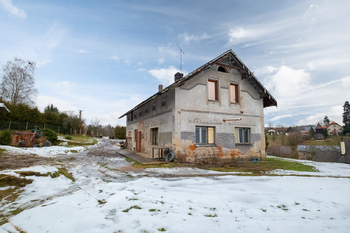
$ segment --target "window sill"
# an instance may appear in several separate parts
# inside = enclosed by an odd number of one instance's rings
[[[216,147],[216,144],[195,144],[196,147]]]
[[[235,143],[235,145],[252,145],[252,143]]]

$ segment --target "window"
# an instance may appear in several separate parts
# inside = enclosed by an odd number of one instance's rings
[[[152,128],[151,131],[151,144],[154,145],[158,145],[158,128]]]
[[[230,84],[230,102],[233,103],[239,103],[238,90],[238,85],[236,84]]]
[[[195,130],[196,140],[196,144],[214,144],[215,142],[215,128],[213,127],[208,127],[196,126]]]
[[[208,80],[208,100],[219,100],[218,95],[218,81],[210,80]]]
[[[250,128],[235,128],[235,143],[250,143]]]
[[[224,68],[226,67],[219,66],[218,69],[219,72],[228,73],[228,71]]]

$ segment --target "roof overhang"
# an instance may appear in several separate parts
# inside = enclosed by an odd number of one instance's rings
[[[0,111],[6,111],[10,113],[10,111],[6,106],[4,103],[0,103]]]

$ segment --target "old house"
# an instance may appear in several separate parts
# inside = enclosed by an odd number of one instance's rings
[[[341,126],[337,123],[333,121],[334,122],[332,122],[327,126],[328,134],[334,136],[341,135],[343,131],[343,127]]]
[[[207,157],[213,155],[228,156],[236,156],[244,159],[265,157],[264,112],[264,107],[277,106],[277,102],[274,98],[264,87],[247,67],[236,55],[232,50],[228,51],[217,57],[185,76],[180,73],[175,74],[174,83],[163,89],[160,84],[158,92],[121,116],[120,118],[126,116],[127,134],[127,149],[152,154],[152,148],[169,148],[176,153],[176,157],[183,157],[190,162],[194,158]]]

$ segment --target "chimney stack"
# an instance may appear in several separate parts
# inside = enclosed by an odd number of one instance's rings
[[[158,92],[161,92],[163,89],[163,85],[160,84],[158,87]]]
[[[183,78],[183,74],[179,72],[177,72],[174,76],[174,81],[176,82],[182,78]]]

